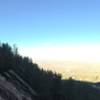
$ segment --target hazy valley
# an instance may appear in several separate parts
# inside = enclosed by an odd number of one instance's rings
[[[67,78],[71,77],[75,79],[89,81],[96,82],[100,81],[100,63],[86,63],[72,62],[66,62],[68,61],[64,62],[47,62],[43,61],[45,62],[39,62],[39,65],[46,70],[51,70],[58,73],[61,73],[64,79]]]

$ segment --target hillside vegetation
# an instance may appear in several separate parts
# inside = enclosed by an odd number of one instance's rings
[[[1,74],[0,80],[2,77],[5,78],[5,79],[4,83],[7,85],[0,85],[0,97],[2,97],[1,100],[100,100],[100,89],[99,85],[94,84],[89,82],[84,82],[76,80],[74,80],[71,78],[70,78],[67,80],[63,80],[61,76],[61,74],[52,72],[53,71],[45,71],[39,67],[36,63],[33,63],[31,59],[27,57],[22,57],[24,56],[19,55],[17,48],[14,46],[13,48],[11,47],[6,43],[2,43],[0,46],[0,76]],[[7,92],[8,90],[7,88],[9,87],[8,84],[13,84],[9,86],[12,88],[15,87],[15,91],[10,92],[12,91]],[[16,96],[14,96],[18,94],[16,93],[19,93],[23,95],[20,99]],[[9,93],[13,93],[13,97],[9,98],[9,97],[11,94]],[[7,89],[4,89],[5,88]],[[12,98],[14,99],[11,99]]]

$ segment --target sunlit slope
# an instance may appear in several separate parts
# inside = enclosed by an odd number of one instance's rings
[[[85,63],[81,63],[71,62],[40,62],[39,65],[43,68],[47,70],[51,70],[62,74],[63,78],[73,77],[75,79],[83,80],[87,81],[91,81],[95,82],[100,81],[100,64],[98,63],[90,63],[92,64],[88,63],[90,64]]]

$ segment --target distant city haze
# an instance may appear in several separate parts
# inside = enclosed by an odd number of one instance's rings
[[[50,47],[46,46],[34,48],[35,47],[31,48],[33,47],[25,48],[19,48],[19,51],[22,55],[31,57],[33,60],[34,61],[40,62],[43,61],[47,62],[48,61],[69,61],[87,63],[99,63],[100,61],[100,45],[71,45],[67,46],[56,47]]]
[[[40,67],[46,70],[51,70],[55,72],[60,73],[62,74],[63,78],[67,78],[72,77],[79,80],[91,81],[96,82],[100,80],[100,50],[100,46],[98,45],[86,45],[78,46],[80,45],[74,46],[76,45],[69,45],[71,46],[61,47],[49,47],[33,48],[27,48],[19,49],[21,54],[25,56],[29,56],[33,61],[34,62],[38,63],[39,67]]]

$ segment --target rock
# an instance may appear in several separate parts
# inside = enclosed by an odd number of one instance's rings
[[[31,93],[27,93],[29,92],[22,90],[24,89],[19,88],[19,86],[15,84],[13,84],[15,83],[10,80],[6,80],[6,78],[0,75],[0,100],[34,100],[30,94]]]

